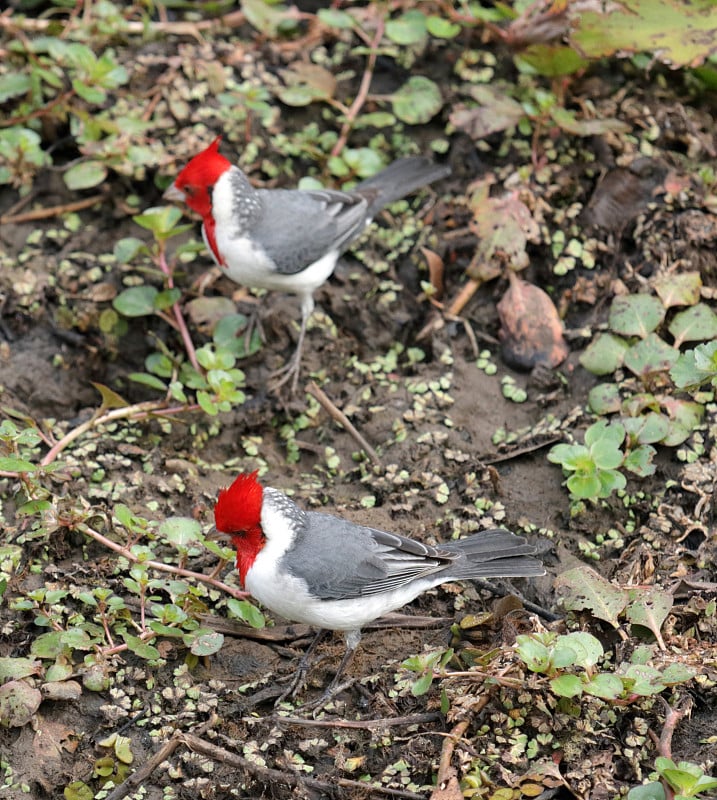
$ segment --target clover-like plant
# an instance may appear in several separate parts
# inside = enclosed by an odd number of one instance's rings
[[[628,437],[628,447],[623,447],[626,437],[626,428],[619,423],[600,420],[585,430],[585,444],[557,444],[549,451],[548,458],[551,462],[561,465],[567,477],[566,484],[573,498],[578,500],[607,498],[616,490],[626,488],[626,478],[621,468],[640,476],[652,474],[655,470],[652,459],[656,451],[651,445],[635,443],[640,439],[632,440]]]

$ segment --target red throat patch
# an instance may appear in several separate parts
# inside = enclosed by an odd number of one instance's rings
[[[229,488],[221,490],[214,510],[215,524],[218,531],[230,535],[237,550],[236,566],[239,570],[242,584],[257,555],[264,545],[265,539],[261,526],[261,513],[263,497],[263,490],[257,479],[257,471],[249,474],[243,473],[238,476]]]

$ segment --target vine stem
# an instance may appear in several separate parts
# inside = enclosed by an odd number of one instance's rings
[[[249,593],[228,585],[212,576],[157,561],[141,559],[124,546],[115,542],[84,523],[76,523],[73,528],[83,533],[109,549],[128,559],[132,563],[140,563],[149,568],[198,581],[224,592],[237,599],[245,599]]]
[[[346,144],[355,120],[365,103],[368,95],[375,67],[378,51],[378,47],[384,34],[385,24],[383,17],[379,17],[375,33],[371,41],[368,60],[357,95],[348,111],[338,139],[331,152],[332,156],[338,156]]]
[[[188,404],[176,407],[168,407],[165,400],[161,401],[147,401],[117,409],[113,409],[102,414],[100,408],[90,419],[71,430],[53,445],[41,461],[41,466],[47,466],[53,462],[59,454],[73,441],[91,429],[100,425],[120,419],[142,418],[151,414],[167,415],[200,409],[197,404]]]
[[[175,302],[172,306],[177,328],[182,338],[187,355],[194,369],[200,374],[202,374],[202,369],[197,361],[196,352],[180,306],[179,302]],[[167,278],[167,285],[170,290],[174,287],[173,271],[167,263],[163,243],[161,243],[158,260],[160,268]]]

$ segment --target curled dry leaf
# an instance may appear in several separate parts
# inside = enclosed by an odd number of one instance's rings
[[[666,173],[665,166],[649,158],[639,158],[627,167],[616,167],[608,171],[598,183],[584,212],[585,222],[610,232],[620,232],[628,222],[641,212],[654,197],[657,189],[663,183]]]
[[[514,273],[509,272],[510,286],[497,306],[501,322],[500,336],[502,343],[503,357],[509,365],[522,369],[531,369],[538,365],[544,365],[555,368],[567,357],[568,349],[563,337],[563,327],[554,304],[543,290],[518,278]]]
[[[429,280],[434,290],[433,298],[438,301],[442,299],[444,291],[444,263],[442,258],[435,252],[425,247],[421,247],[421,251],[426,259],[429,275]]]

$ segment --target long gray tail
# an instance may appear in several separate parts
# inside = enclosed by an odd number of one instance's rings
[[[459,554],[463,557],[456,560],[449,569],[452,579],[461,580],[476,578],[516,577],[533,577],[545,574],[545,569],[539,559],[529,557],[535,553],[535,548],[523,538],[503,529],[493,529],[474,534],[466,538],[443,544],[442,548]]]
[[[369,200],[368,218],[372,217],[383,207],[415,191],[420,188],[449,175],[451,171],[450,167],[446,165],[440,165],[425,157],[410,157],[397,160],[377,174],[358,184],[352,191],[366,196]]]

